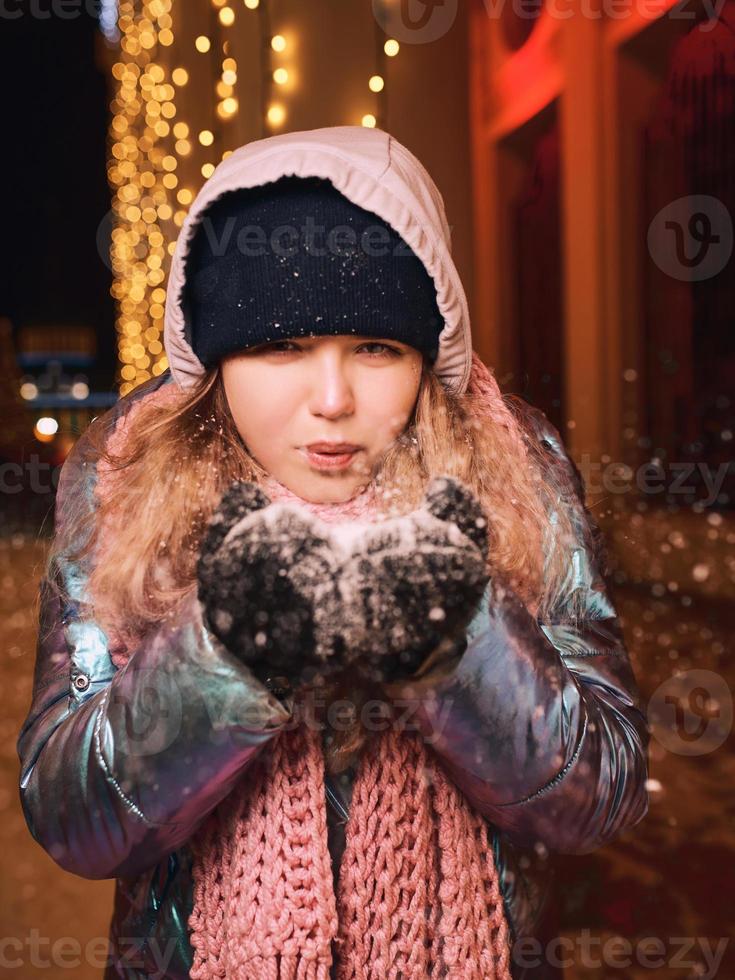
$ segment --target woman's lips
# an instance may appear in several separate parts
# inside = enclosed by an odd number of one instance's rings
[[[311,465],[319,469],[340,469],[348,466],[360,450],[356,450],[349,452],[331,453],[314,451],[306,448],[300,450]]]

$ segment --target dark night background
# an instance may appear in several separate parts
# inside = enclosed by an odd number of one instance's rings
[[[87,325],[95,328],[99,356],[88,373],[93,390],[113,390],[115,348],[114,305],[109,292],[112,277],[97,251],[97,230],[111,206],[106,174],[106,140],[109,96],[103,60],[105,43],[94,18],[80,5],[69,20],[56,15],[43,19],[26,16],[4,21],[0,30],[0,83],[2,94],[3,142],[0,164],[4,191],[3,233],[0,237],[0,316],[10,317],[15,337],[23,325]]]

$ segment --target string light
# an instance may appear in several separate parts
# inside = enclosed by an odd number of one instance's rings
[[[267,58],[268,38],[270,49],[278,55],[282,55],[289,47],[289,43],[284,35],[280,33],[271,34],[268,5],[266,6],[260,20],[263,40],[262,46],[263,94],[262,111],[264,112],[266,125],[273,129],[281,127],[287,118],[287,110],[286,105],[277,99],[272,100],[273,92],[273,83],[281,89],[291,81],[292,75],[288,66],[281,64],[272,65],[273,58]]]
[[[377,112],[369,112],[362,115],[361,122],[363,126],[374,127],[378,125],[378,119],[387,117],[387,98],[385,77],[386,59],[396,57],[400,50],[399,42],[394,38],[386,38],[376,18],[374,22],[375,28],[375,48],[376,70],[368,80],[368,88],[379,97],[377,101],[378,107]]]
[[[211,42],[209,38],[203,35],[201,35],[196,38],[195,43],[196,50],[201,53],[206,53],[210,50]]]
[[[273,104],[268,108],[267,115],[267,121],[273,126],[280,126],[284,122],[286,115],[285,108],[280,104]]]
[[[121,34],[119,59],[111,68],[115,89],[111,104],[110,147],[107,178],[112,192],[113,227],[110,254],[113,277],[111,292],[116,302],[116,324],[121,396],[151,377],[159,375],[169,367],[162,343],[166,268],[175,234],[165,223],[179,224],[181,202],[192,199],[191,189],[179,186],[178,159],[189,149],[188,126],[177,118],[176,88],[188,84],[188,72],[180,64],[169,72],[157,62],[158,52],[174,43],[170,0],[121,0],[119,22]],[[195,49],[205,48],[209,42],[201,35]]]
[[[227,97],[218,104],[217,111],[221,119],[228,119],[238,111],[238,102],[236,98],[231,97]]]

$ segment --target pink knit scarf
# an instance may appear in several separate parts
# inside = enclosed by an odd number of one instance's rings
[[[511,980],[509,936],[487,825],[447,776],[418,733],[393,727],[370,736],[357,765],[336,894],[334,888],[327,834],[324,757],[321,734],[304,718],[269,741],[230,794],[211,812],[190,841],[193,858],[193,909],[188,921],[193,955],[192,980],[353,980],[423,980],[432,976],[454,980]],[[271,479],[265,488],[271,499],[291,501],[332,522],[373,519],[370,489],[344,504],[312,504]],[[491,374],[475,354],[470,387],[483,398],[489,418],[516,429]]]

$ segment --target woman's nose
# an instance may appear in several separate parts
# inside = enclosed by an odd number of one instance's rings
[[[317,358],[312,366],[311,401],[310,407],[313,414],[329,417],[337,417],[347,414],[351,414],[354,410],[354,393],[349,375],[340,357],[321,359]]]

